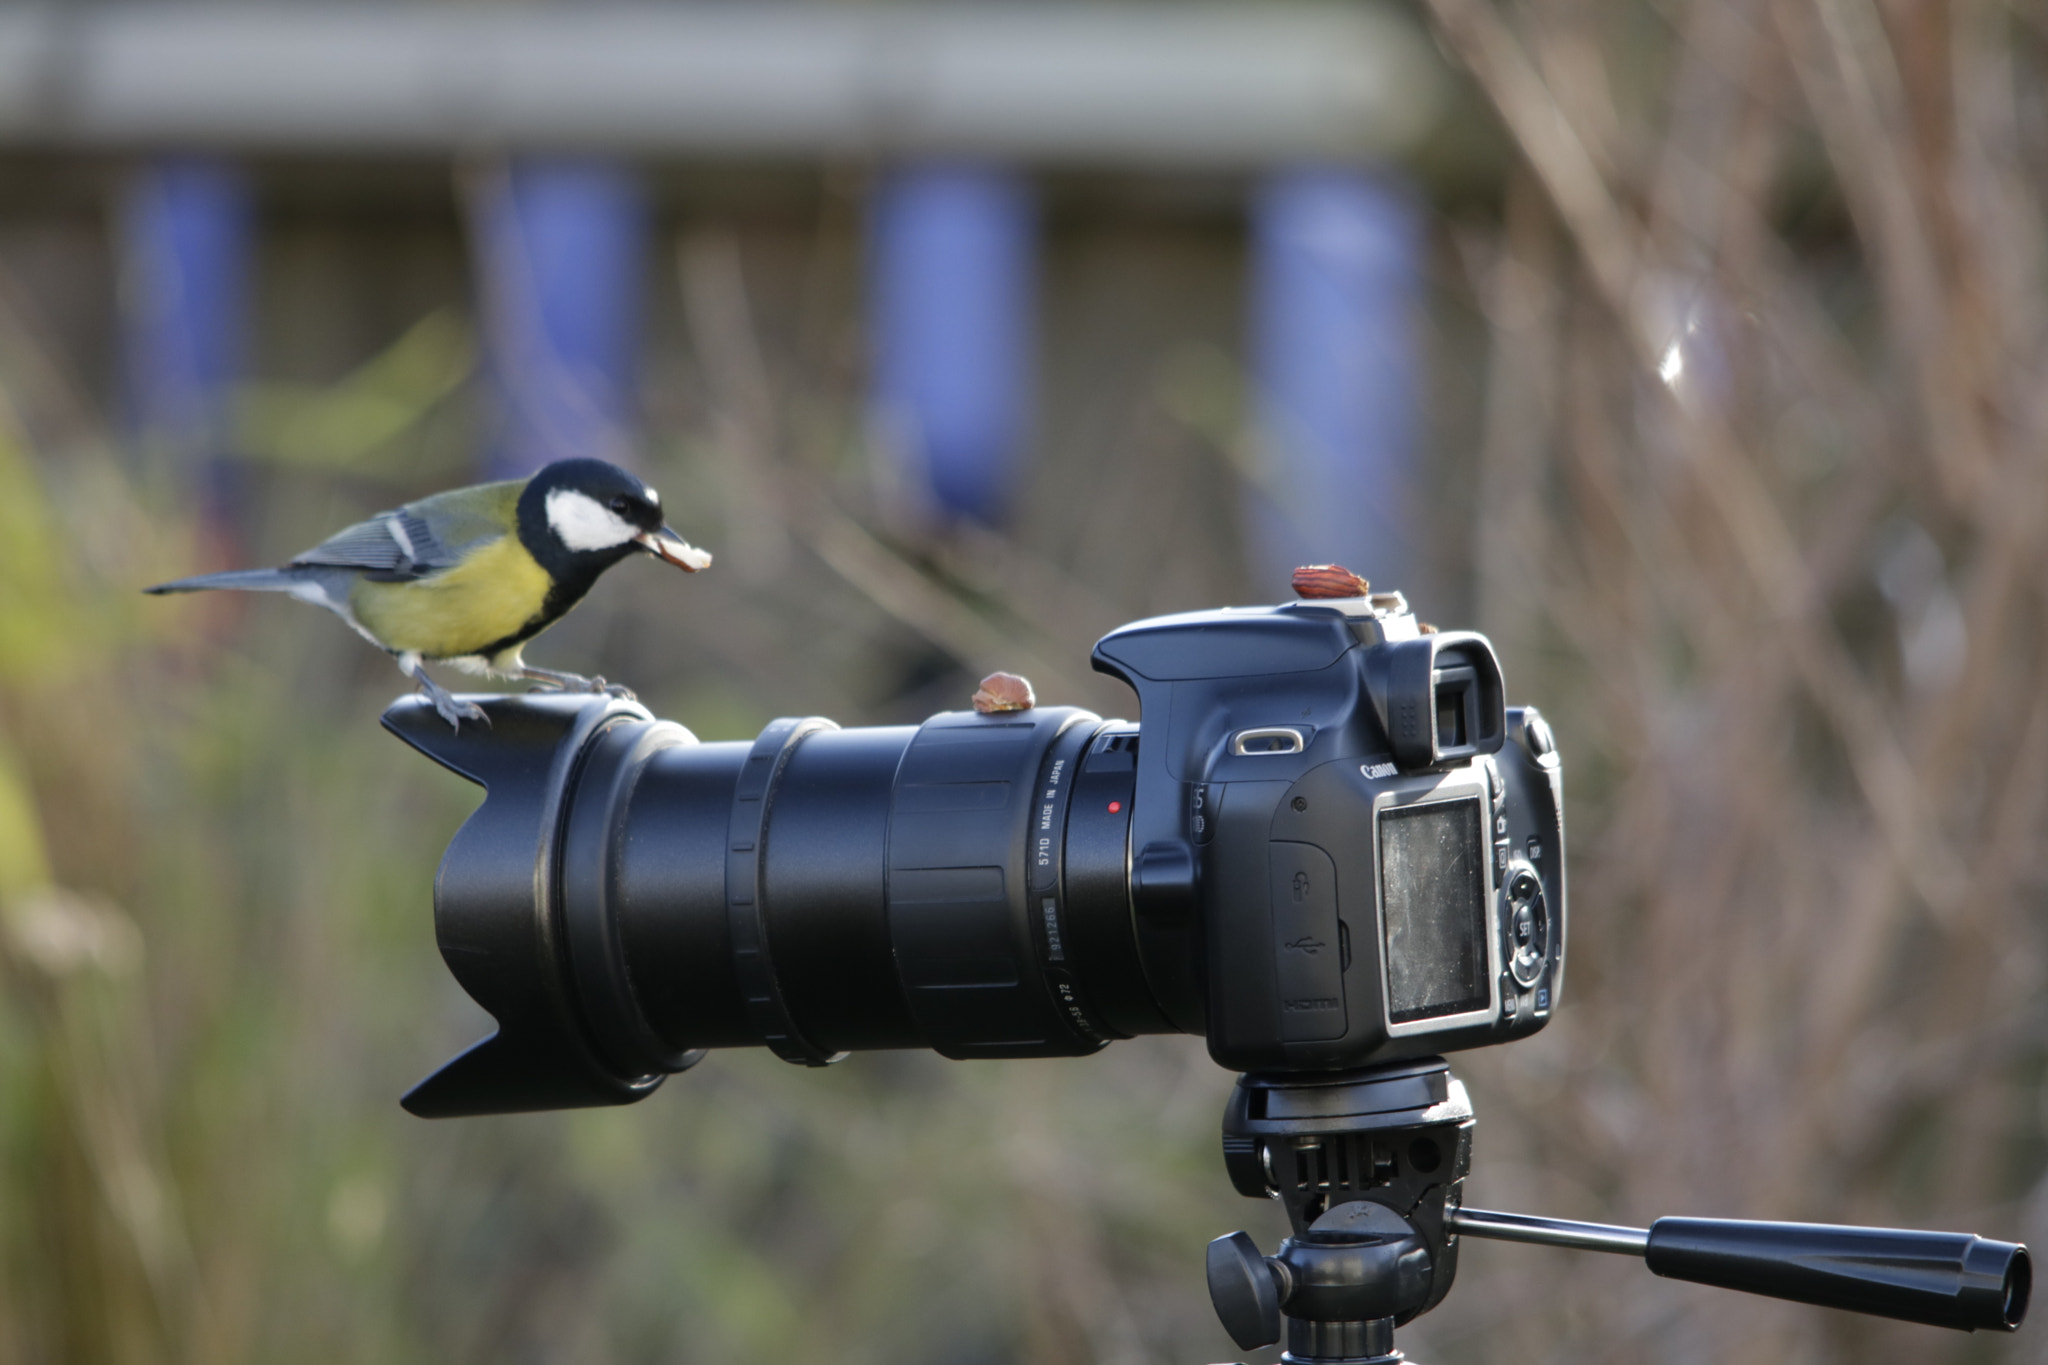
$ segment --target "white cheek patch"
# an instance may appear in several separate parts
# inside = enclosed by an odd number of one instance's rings
[[[587,495],[573,490],[557,489],[546,495],[545,510],[549,524],[564,545],[571,551],[582,552],[616,548],[633,540],[640,530]]]

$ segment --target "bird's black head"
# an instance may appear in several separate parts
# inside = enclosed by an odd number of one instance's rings
[[[549,464],[531,478],[517,501],[518,539],[548,573],[553,585],[532,629],[539,629],[578,602],[604,571],[637,549],[692,573],[709,565],[712,556],[686,543],[664,524],[659,495],[626,470],[596,459],[574,459]]]
[[[518,501],[518,530],[521,541],[557,582],[584,580],[584,585],[634,550],[648,548],[646,538],[660,537],[664,520],[658,494],[631,473],[598,459],[572,459],[548,464],[531,478]]]

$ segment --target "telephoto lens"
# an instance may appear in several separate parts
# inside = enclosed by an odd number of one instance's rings
[[[628,1102],[715,1047],[766,1045],[790,1061],[822,1066],[855,1049],[932,1048],[952,1058],[1085,1055],[1113,1038],[1175,1029],[1150,998],[1132,939],[1123,865],[1134,766],[1127,742],[1135,731],[1072,707],[1048,707],[1010,714],[944,713],[918,726],[843,729],[822,718],[776,720],[751,742],[698,743],[687,730],[617,698],[543,694],[483,701],[490,723],[453,732],[413,700],[394,705],[385,723],[420,750],[487,787],[486,803],[452,842],[436,885],[442,954],[464,987],[499,1020],[499,1031],[411,1092],[407,1109],[431,1117]],[[1086,812],[1069,811],[1077,786],[1090,794]]]
[[[629,1102],[716,1047],[767,1046],[789,1062],[823,1066],[856,1049],[929,1048],[956,1059],[1089,1054],[1117,1038],[1170,1031],[1204,1035],[1217,1062],[1234,1069],[1318,1073],[1505,1041],[1544,1026],[1561,989],[1565,928],[1559,758],[1537,713],[1504,708],[1498,663],[1483,636],[1421,629],[1397,594],[1162,617],[1125,626],[1098,642],[1093,662],[1137,691],[1143,727],[1063,705],[940,713],[919,725],[845,729],[821,717],[777,719],[751,741],[700,743],[687,729],[610,695],[552,693],[477,699],[489,721],[452,732],[424,701],[394,703],[384,723],[418,750],[486,787],[485,803],[453,839],[436,882],[437,935],[447,965],[500,1029],[411,1092],[407,1108],[434,1117]]]

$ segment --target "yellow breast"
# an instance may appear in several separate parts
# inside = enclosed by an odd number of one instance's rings
[[[364,626],[389,648],[435,659],[475,654],[522,631],[540,611],[552,584],[548,575],[512,535],[481,545],[451,569],[410,583],[359,582],[351,594],[351,606]]]

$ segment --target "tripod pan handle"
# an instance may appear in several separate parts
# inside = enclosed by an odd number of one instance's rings
[[[2031,1283],[2030,1261],[2025,1247],[1966,1234],[1785,1223],[1666,1217],[1652,1224],[1644,1257],[1650,1269],[1660,1276],[1867,1314],[1963,1330],[2015,1330],[2025,1315]]]

